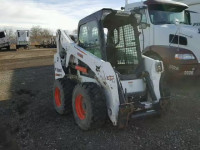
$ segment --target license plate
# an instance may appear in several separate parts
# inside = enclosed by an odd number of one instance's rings
[[[194,71],[184,71],[184,75],[188,75],[189,76],[194,75]]]

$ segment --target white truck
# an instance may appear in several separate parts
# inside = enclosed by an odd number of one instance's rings
[[[178,2],[166,0],[167,1],[159,0],[146,0],[148,1],[141,2],[129,3],[127,2],[125,6],[125,11],[141,12],[142,16],[142,22],[139,28],[141,33],[140,35],[141,47],[143,54],[163,61],[166,70],[172,75],[191,76],[195,76],[200,75],[200,49],[199,45],[200,39],[200,31],[196,28],[190,25],[190,12],[186,10],[189,8],[186,4]]]
[[[22,48],[27,49],[29,46],[30,35],[29,30],[17,30],[16,34],[17,32],[17,40],[16,49],[19,49],[20,47],[24,47]]]
[[[188,10],[190,11],[191,23],[193,26],[200,27],[200,1],[198,0],[175,0],[181,2],[182,2],[188,5],[189,6]]]
[[[2,30],[0,32],[0,50],[3,49],[11,50],[10,49],[10,45],[9,38],[6,33],[6,31]]]

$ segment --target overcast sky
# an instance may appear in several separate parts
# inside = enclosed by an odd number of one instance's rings
[[[77,28],[78,21],[82,18],[102,8],[107,8],[120,9],[125,4],[125,0],[0,0],[0,13],[1,11],[0,20],[0,28],[6,27],[16,29],[28,29],[34,26],[38,25],[44,28],[47,28],[55,31],[57,28],[68,30],[73,30]],[[138,1],[140,0],[129,0],[131,2]]]

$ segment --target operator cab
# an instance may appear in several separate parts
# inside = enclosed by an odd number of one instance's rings
[[[138,70],[142,67],[142,57],[140,49],[139,37],[139,33],[137,27],[141,19],[141,15],[139,14],[130,13],[122,11],[118,11],[109,9],[103,9],[83,19],[79,23],[79,27],[78,42],[79,46],[85,49],[97,57],[106,61],[110,62],[113,67],[119,74],[122,80],[128,76],[137,74]]]

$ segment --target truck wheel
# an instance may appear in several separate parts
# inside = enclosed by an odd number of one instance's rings
[[[76,82],[67,78],[65,78],[61,79],[55,80],[54,87],[54,96],[53,101],[54,107],[57,112],[62,115],[65,114],[70,113],[72,110],[71,104],[72,100],[72,96],[73,90],[76,84]]]
[[[6,46],[8,47],[5,49],[10,50],[10,46]]]
[[[166,78],[167,78],[165,73],[164,72],[161,76],[160,81],[160,91],[161,97],[164,99],[161,99],[159,103],[160,105],[160,111],[161,115],[164,114],[165,114],[170,110],[171,104],[170,98],[171,96],[170,87],[169,89],[168,83]]]
[[[75,121],[81,129],[86,130],[93,129],[102,126],[105,122],[107,115],[107,110],[105,97],[102,90],[97,84],[93,83],[84,83],[76,86],[73,93],[72,104],[73,112]]]

